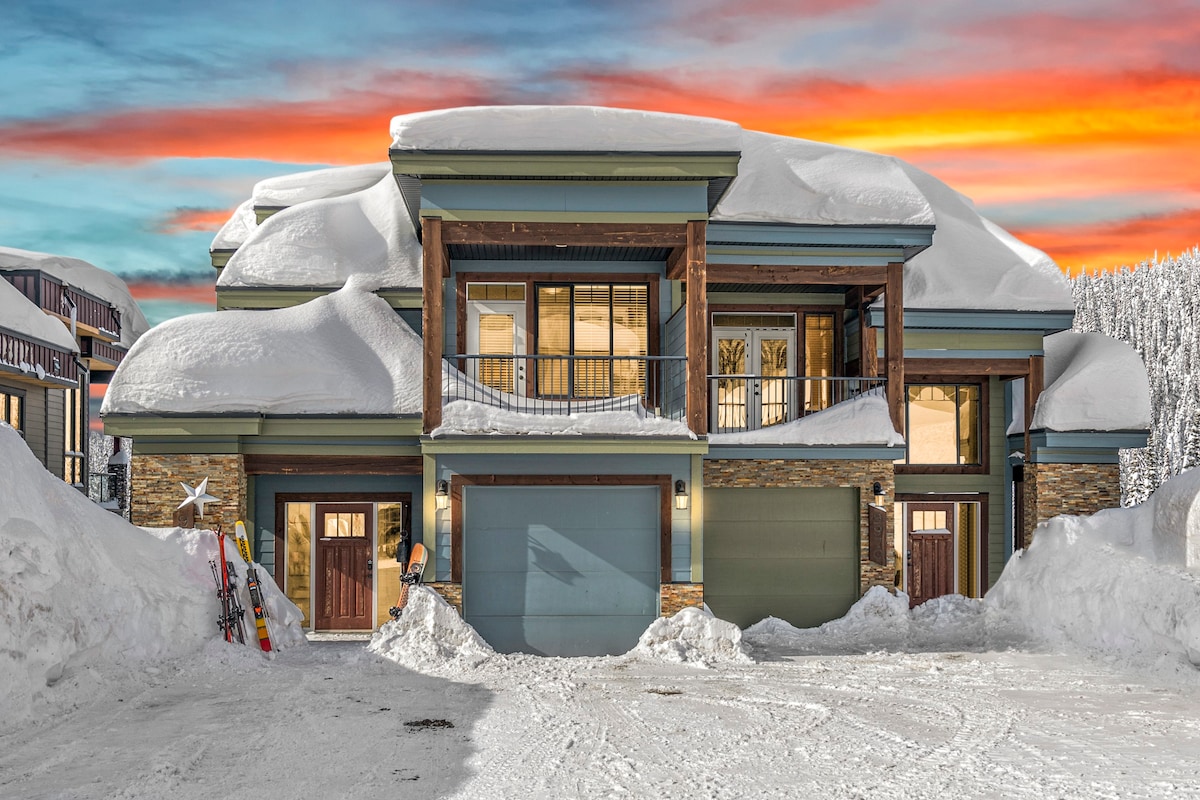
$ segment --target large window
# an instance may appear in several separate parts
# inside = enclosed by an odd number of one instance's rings
[[[23,396],[8,389],[0,390],[0,419],[16,429],[24,437],[24,411],[23,406],[24,400]]]
[[[85,433],[86,403],[82,389],[65,390],[64,439],[65,444],[64,465],[64,481],[81,487],[84,483],[86,431]]]
[[[537,392],[544,397],[599,398],[644,393],[648,336],[648,285],[576,284],[572,285],[537,285],[536,290],[537,312],[536,351],[539,356],[562,356],[562,359],[539,359],[537,365]]]
[[[908,385],[907,390],[907,457],[902,463],[913,465],[968,467],[982,466],[981,389],[980,384],[943,384],[939,385]]]

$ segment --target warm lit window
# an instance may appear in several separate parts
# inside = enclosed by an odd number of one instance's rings
[[[921,465],[977,466],[981,464],[980,386],[976,384],[951,384],[947,385],[908,385],[907,390],[907,458],[902,463]]]
[[[24,437],[23,402],[23,395],[6,391],[0,392],[0,419],[16,429]]]
[[[74,485],[84,485],[85,447],[85,438],[86,402],[83,391],[79,389],[64,390],[65,400],[64,425],[64,480]]]
[[[537,290],[537,354],[548,356],[562,356],[562,359],[538,359],[537,385],[540,396],[584,398],[599,398],[644,393],[648,332],[648,286],[600,284],[596,285],[538,285]]]

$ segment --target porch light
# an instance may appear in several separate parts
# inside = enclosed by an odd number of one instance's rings
[[[435,500],[436,510],[445,510],[449,508],[449,488],[448,481],[444,480],[439,480],[436,485]]]
[[[873,484],[872,490],[874,497],[874,501],[875,505],[882,506],[885,501],[885,494],[881,482],[875,481]]]
[[[687,493],[685,481],[678,479],[675,483],[675,489],[674,493],[675,505],[676,509],[684,510],[688,508],[689,497]]]

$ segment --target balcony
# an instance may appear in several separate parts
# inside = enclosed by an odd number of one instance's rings
[[[78,385],[79,374],[77,365],[72,353],[47,344],[31,340],[17,333],[0,328],[0,371],[18,375],[25,379],[50,388],[74,387]]]
[[[775,376],[733,374],[710,375],[708,388],[711,408],[710,431],[715,434],[749,432],[795,421],[874,391],[882,392],[887,380],[882,378],[845,377]]]
[[[592,356],[459,354],[445,357],[442,398],[447,403],[464,400],[505,411],[542,416],[567,416],[575,414],[605,412],[629,412],[642,419],[650,417],[681,422],[686,417],[686,358],[682,356]]]
[[[84,291],[65,284],[53,276],[39,270],[12,270],[0,273],[27,298],[44,311],[61,319],[69,325],[73,320],[81,333],[91,335],[108,342],[118,342],[121,336],[120,312],[115,306]]]

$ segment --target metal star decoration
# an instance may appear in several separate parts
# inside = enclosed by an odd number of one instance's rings
[[[180,482],[188,496],[176,509],[181,509],[189,505],[194,505],[197,511],[198,516],[203,517],[204,511],[204,504],[211,502],[220,502],[218,498],[207,493],[208,478],[206,477],[199,485],[194,488]]]

